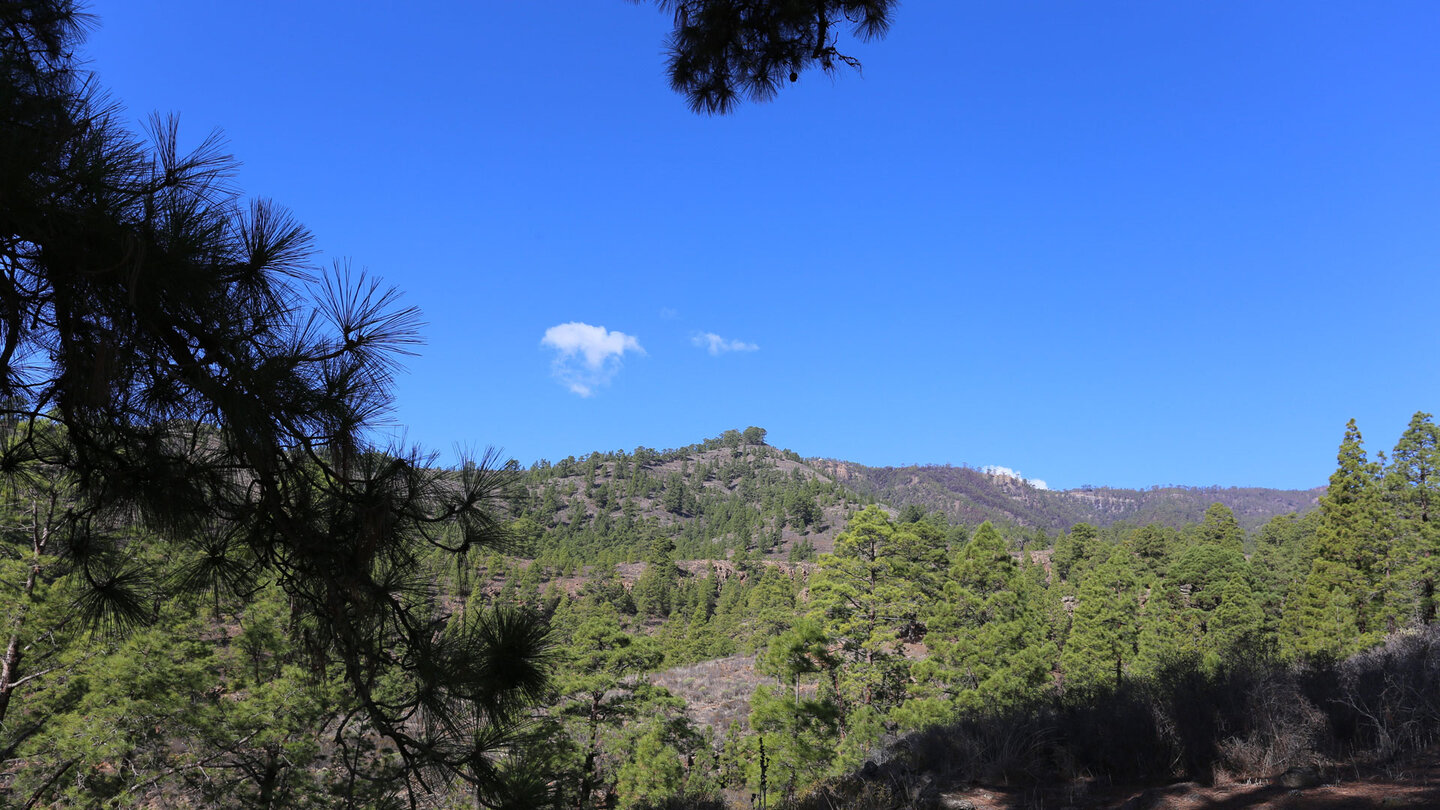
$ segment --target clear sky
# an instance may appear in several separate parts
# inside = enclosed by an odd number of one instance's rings
[[[100,81],[137,121],[153,111],[178,113],[192,143],[219,127],[244,165],[238,182],[247,193],[280,201],[316,233],[323,265],[342,257],[381,276],[424,311],[426,344],[398,383],[396,419],[410,440],[442,452],[495,445],[524,463],[602,450],[679,446],[750,424],[767,428],[773,445],[870,464],[943,463],[1008,466],[1054,486],[1168,484],[1309,487],[1326,482],[1347,418],[1357,418],[1371,452],[1390,448],[1414,410],[1440,410],[1440,7],[1432,0],[1368,3],[1319,0],[908,0],[887,39],[855,46],[864,74],[806,75],[772,101],[721,119],[693,116],[662,75],[666,14],[619,0],[436,2],[230,2],[99,0],[86,54]]]

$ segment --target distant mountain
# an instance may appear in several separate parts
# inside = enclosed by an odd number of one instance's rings
[[[1142,489],[1091,487],[1060,491],[1036,488],[1018,478],[963,466],[937,465],[897,467],[872,467],[829,459],[810,459],[806,463],[853,491],[893,506],[917,505],[927,511],[940,510],[953,521],[974,525],[986,520],[1039,527],[1054,533],[1082,521],[1103,527],[1122,521],[1141,525],[1155,522],[1173,527],[1201,521],[1206,507],[1218,501],[1231,509],[1244,529],[1252,530],[1276,515],[1305,512],[1315,507],[1325,487],[1308,490],[1284,490],[1250,487],[1170,487]]]
[[[740,552],[801,561],[830,550],[849,513],[865,504],[878,503],[897,512],[908,507],[944,513],[952,522],[973,526],[987,520],[1011,527],[1039,528],[1052,535],[1083,521],[1102,527],[1122,522],[1179,526],[1200,521],[1208,505],[1219,501],[1232,509],[1243,527],[1253,529],[1274,516],[1313,509],[1323,488],[1301,491],[1256,488],[1176,487],[1144,489],[1088,488],[1064,491],[1038,489],[1018,478],[962,466],[872,467],[834,459],[807,458],[766,445],[764,430],[733,431],[683,448],[659,451],[644,447],[536,463],[525,475],[525,493],[515,504],[515,513],[528,519],[535,553],[559,561],[627,560],[641,557],[657,537],[670,537],[680,559],[720,559]]]

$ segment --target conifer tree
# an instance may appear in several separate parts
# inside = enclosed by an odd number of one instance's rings
[[[779,566],[770,565],[765,567],[759,581],[749,593],[748,608],[752,633],[758,642],[763,644],[775,638],[788,629],[795,620],[796,604],[794,582]]]
[[[1139,597],[1132,558],[1120,548],[1099,551],[1102,561],[1081,579],[1071,632],[1064,649],[1061,662],[1066,689],[1103,687],[1107,685],[1120,686],[1127,668],[1133,664],[1138,637]]]
[[[926,646],[931,650],[928,658],[915,666],[911,695],[921,703],[908,702],[904,712],[916,715],[911,722],[936,722],[949,712],[1005,707],[1036,693],[1046,682],[1055,653],[1053,646],[1046,643],[1044,616],[1019,568],[991,523],[985,521],[957,556],[944,587],[944,596],[927,618]],[[923,703],[940,697],[939,704]]]
[[[1348,424],[1337,456],[1338,466],[1320,503],[1321,516],[1314,540],[1314,561],[1299,595],[1288,605],[1283,627],[1282,650],[1291,656],[1334,657],[1349,654],[1372,644],[1384,630],[1382,594],[1390,535],[1388,516],[1381,495],[1378,466],[1367,460],[1360,433],[1353,419]]]
[[[630,756],[618,770],[616,790],[620,808],[649,807],[661,805],[668,799],[679,794],[683,786],[683,771],[680,752],[666,740],[663,727],[657,724],[647,724],[645,731],[634,738]]]
[[[883,37],[889,29],[896,0],[822,0],[812,3],[790,3],[775,0],[741,3],[719,2],[715,0],[657,0],[657,4],[674,15],[674,28],[667,43],[669,75],[672,87],[686,96],[693,111],[713,114],[730,112],[743,97],[762,102],[771,99],[786,82],[798,81],[799,75],[814,66],[833,75],[841,64],[858,69],[858,60],[838,50],[838,37],[843,31],[863,40]],[[758,444],[765,432],[747,428],[745,440]]]
[[[1239,552],[1244,551],[1244,534],[1232,510],[1219,502],[1211,504],[1207,509],[1199,527],[1200,542],[1217,546]]]
[[[669,537],[661,536],[652,541],[650,552],[647,556],[645,571],[637,581],[632,591],[632,597],[638,614],[649,617],[662,618],[669,615],[675,603],[681,572],[674,562],[674,543]]]
[[[1086,523],[1074,524],[1069,532],[1064,534],[1057,540],[1052,560],[1055,572],[1060,579],[1072,580],[1072,569],[1082,569],[1075,573],[1083,573],[1087,562],[1098,553],[1099,531],[1093,526]]]
[[[897,528],[882,509],[871,506],[857,513],[837,538],[833,554],[822,555],[811,591],[811,610],[828,635],[838,642],[841,654],[852,663],[845,668],[840,691],[847,705],[894,704],[901,692],[906,663],[899,649],[901,636],[913,622],[922,602],[918,595],[925,580],[919,579],[931,550],[912,533]]]
[[[1440,509],[1440,432],[1429,413],[1417,412],[1398,441],[1384,478],[1385,494],[1394,516],[1395,541],[1391,547],[1386,592],[1386,617],[1391,625],[1427,624],[1435,620],[1437,609],[1437,583],[1440,579],[1440,520],[1436,514]]]
[[[341,663],[351,705],[344,716],[396,750],[407,787],[424,792],[436,776],[465,779],[494,802],[494,772],[474,769],[519,742],[525,705],[544,691],[544,624],[527,611],[501,610],[455,616],[438,604],[421,565],[435,551],[462,565],[466,553],[508,544],[502,516],[516,470],[492,457],[445,472],[417,448],[377,446],[371,429],[390,406],[395,367],[417,342],[418,312],[399,303],[397,293],[340,265],[328,275],[313,266],[314,239],[286,211],[269,201],[242,202],[230,184],[237,164],[214,136],[189,153],[178,148],[178,123],[155,119],[146,141],[131,134],[76,59],[87,19],[67,0],[0,3],[0,359],[0,473],[11,480],[39,467],[73,476],[75,515],[57,549],[77,591],[71,608],[79,622],[121,634],[153,621],[169,595],[198,590],[219,598],[244,597],[258,581],[274,581],[284,590],[316,665]],[[153,577],[132,537],[137,530],[170,544],[181,569],[168,579]],[[136,531],[111,531],[129,519]]]
[[[654,697],[654,689],[635,677],[659,664],[662,655],[648,640],[637,639],[623,631],[613,607],[603,604],[592,610],[575,629],[567,646],[570,656],[556,686],[565,698],[558,711],[571,721],[583,761],[578,765],[577,807],[583,810],[592,806],[596,793],[609,779],[603,761],[606,737],[635,715],[648,698]]]
[[[1135,556],[1140,571],[1151,576],[1164,574],[1171,551],[1173,530],[1157,524],[1150,524],[1132,531],[1127,539],[1128,550]]]
[[[1196,668],[1203,657],[1204,644],[1203,611],[1190,605],[1179,586],[1167,580],[1161,580],[1150,589],[1140,610],[1134,671],[1138,674],[1152,676],[1168,667]]]
[[[1246,568],[1231,574],[1219,587],[1218,604],[1211,613],[1206,626],[1206,644],[1212,666],[1238,657],[1250,660],[1264,660],[1270,654],[1264,633],[1264,615]]]
[[[1321,514],[1317,509],[1302,516],[1292,514],[1273,518],[1260,528],[1257,534],[1256,552],[1252,560],[1252,581],[1257,582],[1257,593],[1261,597],[1268,627],[1276,631],[1288,600],[1303,584],[1313,562],[1314,536]]]

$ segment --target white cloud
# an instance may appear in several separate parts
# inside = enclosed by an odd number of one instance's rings
[[[697,333],[692,338],[692,344],[700,348],[704,348],[714,357],[726,352],[746,352],[758,350],[758,345],[737,340],[728,340],[714,333]]]
[[[619,331],[609,331],[602,326],[594,326],[581,322],[570,322],[547,328],[540,345],[553,349],[552,374],[571,391],[583,397],[591,397],[597,388],[608,383],[619,370],[625,352],[645,353],[636,338]]]

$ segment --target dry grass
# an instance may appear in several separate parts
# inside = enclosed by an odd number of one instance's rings
[[[743,725],[748,714],[750,697],[761,683],[772,680],[754,671],[755,656],[730,656],[728,657],[670,669],[653,676],[653,683],[662,686],[686,701],[691,718],[701,727],[708,726],[715,730],[717,737],[723,735],[733,721],[739,720]]]

